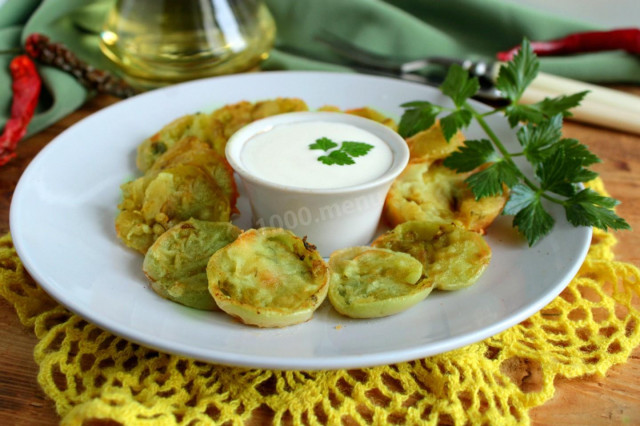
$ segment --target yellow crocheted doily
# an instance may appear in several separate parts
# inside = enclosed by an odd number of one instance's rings
[[[204,363],[147,349],[117,337],[85,321],[54,302],[26,273],[13,247],[10,234],[0,238],[0,295],[14,305],[22,323],[33,328],[39,341],[35,349],[35,358],[40,368],[38,379],[46,394],[54,400],[63,425],[79,425],[94,419],[144,425],[244,424],[259,412],[262,418],[271,417],[276,424],[468,424],[529,424],[528,411],[553,396],[555,376],[571,378],[592,374],[603,374],[613,365],[626,361],[631,351],[640,341],[640,271],[635,266],[613,260],[612,246],[616,243],[614,236],[595,230],[589,254],[577,275],[559,297],[528,320],[484,341],[444,354],[401,364],[355,370],[311,372],[290,372],[237,368]],[[595,189],[603,190],[598,180]]]

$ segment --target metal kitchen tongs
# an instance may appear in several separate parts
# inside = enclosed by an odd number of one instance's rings
[[[378,75],[388,76],[433,86],[440,86],[449,67],[454,64],[458,64],[464,69],[468,71],[471,76],[478,77],[481,87],[475,97],[482,100],[493,101],[503,99],[499,90],[495,88],[494,82],[497,64],[436,56],[406,61],[395,60],[364,49],[341,37],[329,32],[323,31],[314,36],[316,40],[330,47],[333,51],[352,63],[347,65],[360,72]]]

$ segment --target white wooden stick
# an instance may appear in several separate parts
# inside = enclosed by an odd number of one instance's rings
[[[571,110],[573,115],[570,119],[609,128],[640,134],[640,96],[630,94],[596,85],[544,73],[540,73],[527,89],[523,95],[520,102],[524,104],[530,104],[538,102],[547,97],[554,97],[562,95],[569,95],[586,90],[590,91],[578,107]]]

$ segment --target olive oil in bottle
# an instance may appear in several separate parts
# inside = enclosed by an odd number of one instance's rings
[[[144,89],[152,88],[192,79],[245,71],[254,67],[267,57],[275,36],[275,24],[268,10],[261,0],[117,0],[106,21],[100,37],[100,46],[105,55],[122,69],[126,77],[132,84]]]

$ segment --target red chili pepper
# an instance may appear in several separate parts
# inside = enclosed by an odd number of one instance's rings
[[[12,78],[12,92],[13,96],[10,116],[0,137],[0,167],[15,157],[15,149],[18,143],[26,133],[27,127],[33,116],[39,97],[41,86],[41,79],[34,63],[27,55],[19,55],[12,60],[10,64],[10,70]]]
[[[538,56],[569,54],[613,50],[624,50],[633,54],[640,54],[640,29],[636,28],[629,28],[607,31],[599,31],[585,32],[573,34],[563,38],[550,41],[535,41],[530,43],[533,50]],[[506,61],[511,60],[521,47],[519,45],[509,50],[497,53],[497,58],[502,61]]]

